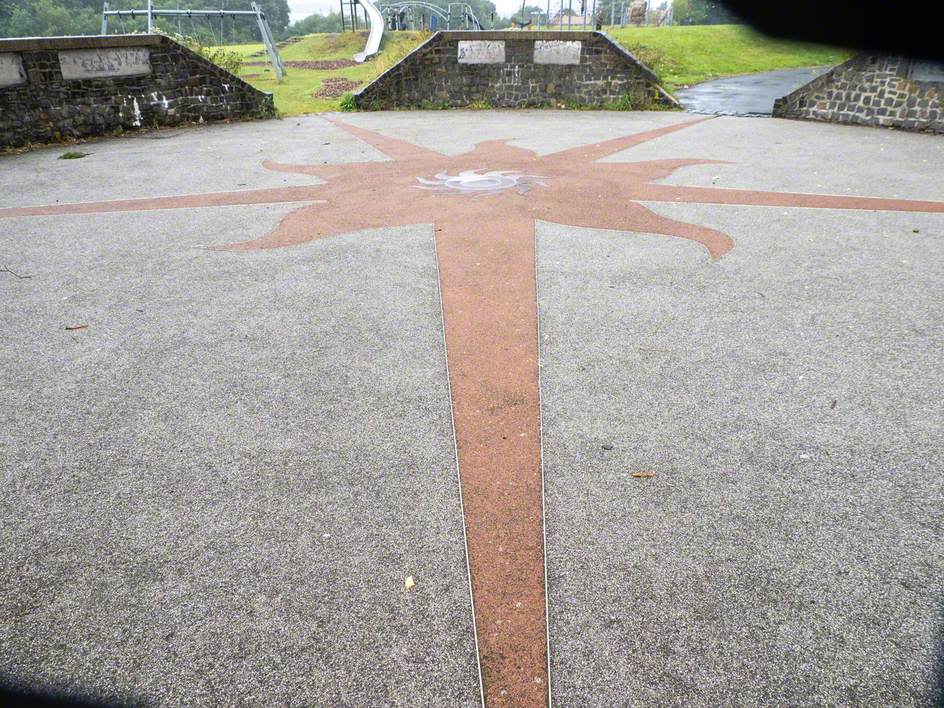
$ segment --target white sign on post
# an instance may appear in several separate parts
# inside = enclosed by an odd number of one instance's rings
[[[572,65],[580,63],[580,59],[582,43],[578,41],[563,41],[553,40],[551,41],[536,41],[534,45],[534,64]]]
[[[137,76],[151,73],[148,47],[131,47],[129,48],[118,48],[59,51],[60,66],[63,78],[67,80],[105,78],[114,77]]]
[[[477,41],[458,41],[458,62],[468,64],[484,64],[505,63],[505,45],[504,41]]]
[[[0,88],[8,87],[25,83],[27,79],[25,71],[23,67],[21,54],[16,53],[0,53]]]

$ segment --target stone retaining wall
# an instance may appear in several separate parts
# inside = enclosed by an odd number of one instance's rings
[[[182,123],[275,116],[272,94],[263,93],[181,45],[165,37],[153,35],[120,35],[116,36],[0,40],[0,148],[95,136],[119,129],[175,125]]]
[[[853,58],[775,102],[773,112],[774,117],[803,119],[897,128],[911,130],[944,133],[944,66],[897,56],[863,55]]]
[[[636,108],[646,108],[658,104],[675,107],[677,103],[659,85],[656,75],[631,54],[604,34],[597,32],[522,31],[518,32],[485,31],[481,32],[439,32],[355,95],[355,103],[359,108],[374,109],[401,107],[489,105],[495,107],[531,107],[566,104],[596,106],[622,101]]]

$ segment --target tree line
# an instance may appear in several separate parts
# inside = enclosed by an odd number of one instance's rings
[[[100,34],[103,0],[0,0],[0,37],[16,37]],[[198,38],[205,43],[218,43],[221,37],[225,43],[260,42],[258,30],[254,18],[237,18],[213,19],[159,17],[154,21],[158,28],[168,34],[177,33]],[[161,0],[156,0],[154,6],[164,9],[250,10],[252,0]],[[282,37],[290,24],[288,0],[258,0],[275,35]],[[109,18],[109,33],[144,32],[147,26],[146,16],[135,18]],[[110,9],[146,9],[148,0],[109,0]]]
[[[339,12],[333,11],[327,14],[315,14],[291,24],[286,31],[286,36],[292,36],[326,32],[339,32],[341,27],[341,18]],[[498,16],[494,3],[489,0],[461,0],[468,3],[484,29],[499,29],[511,25],[510,20]],[[446,11],[450,0],[424,0]],[[347,13],[345,9],[345,18],[347,21]]]
[[[99,34],[101,30],[102,0],[0,0],[0,37],[16,37]],[[193,37],[204,44],[259,42],[259,37],[255,22],[250,18],[201,18],[177,18],[161,17],[155,21],[162,32]],[[325,15],[315,14],[290,24],[288,0],[259,0],[273,33],[279,38],[315,33],[341,31],[341,19],[337,10]],[[672,0],[675,24],[711,24],[737,21],[719,0]],[[544,24],[547,5],[528,4],[508,17],[499,16],[491,0],[466,0],[485,29],[499,29],[509,27],[515,19],[533,19],[536,24]],[[161,0],[156,3],[161,8],[249,10],[252,0]],[[611,16],[617,16],[632,0],[597,0],[596,9],[604,24],[608,24]],[[146,17],[110,19],[110,32],[143,32],[146,28]],[[110,0],[110,9],[142,9],[146,7],[146,0]],[[574,14],[580,14],[582,0],[567,1],[564,13],[572,6]],[[560,0],[551,0],[551,17],[555,16],[562,6]],[[426,0],[446,10],[449,0]],[[593,0],[586,0],[588,13]]]
[[[650,0],[650,7],[672,4],[674,24],[720,24],[737,23],[738,19],[718,0]],[[501,29],[510,27],[515,23],[527,23],[530,19],[535,26],[547,24],[548,4],[538,5],[533,0],[507,16],[498,15],[494,3],[487,0],[467,0],[484,29]],[[594,8],[603,25],[610,25],[611,18],[618,23],[621,13],[630,6],[633,0],[597,0],[595,6],[592,0],[565,0],[562,7],[561,0],[550,0],[550,18],[555,18],[559,13],[580,16],[586,12],[590,24],[593,20],[589,16]],[[315,14],[291,24],[286,31],[286,36],[290,36],[339,31],[341,27],[341,16],[336,10],[326,14]],[[450,0],[425,0],[445,10]]]

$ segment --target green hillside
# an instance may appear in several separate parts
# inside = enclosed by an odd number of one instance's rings
[[[713,25],[640,28],[607,28],[607,32],[657,72],[665,86],[670,89],[719,77],[791,68],[837,64],[849,57],[849,52],[835,48],[769,39],[741,25]],[[344,85],[341,80],[351,82],[350,89],[355,90],[391,66],[420,43],[424,37],[419,32],[386,32],[380,55],[363,64],[342,67],[292,66],[291,62],[323,62],[333,60],[348,60],[365,45],[366,33],[318,34],[308,36],[282,50],[282,59],[290,64],[283,84],[277,84],[273,72],[266,67],[245,65],[242,77],[259,88],[274,93],[277,107],[285,115],[339,109],[340,96],[316,96],[332,84],[338,92]],[[262,45],[240,45],[233,48],[250,62],[265,62],[265,56],[249,56],[262,53]]]
[[[631,51],[658,74],[666,87],[671,89],[720,77],[802,67],[835,65],[851,57],[851,52],[833,47],[772,39],[758,33],[744,25],[691,25],[663,27],[606,28],[607,33]]]

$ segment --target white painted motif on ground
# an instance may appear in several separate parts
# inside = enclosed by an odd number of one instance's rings
[[[580,64],[582,41],[561,41],[557,40],[545,41],[538,41],[534,42],[534,64],[554,64],[559,65]]]
[[[517,188],[520,195],[526,194],[534,185],[546,186],[542,176],[524,174],[517,171],[508,170],[500,171],[467,170],[454,175],[443,172],[437,173],[434,180],[417,177],[419,184],[416,188],[433,191],[438,194],[474,194],[478,195],[499,193],[511,188]]]
[[[26,75],[23,67],[21,54],[15,53],[0,53],[0,88],[22,84],[26,82]]]
[[[67,80],[133,76],[143,75],[151,73],[148,47],[131,47],[128,48],[92,49],[86,50],[65,50],[58,53],[63,78]]]
[[[480,64],[505,63],[505,45],[504,41],[476,41],[458,41],[458,62],[468,64]]]

